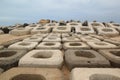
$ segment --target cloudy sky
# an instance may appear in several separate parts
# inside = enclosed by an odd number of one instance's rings
[[[119,22],[120,24],[120,0],[0,0],[0,25],[13,25],[17,23],[25,23],[25,22],[29,23],[36,22],[40,19],[45,18],[43,19],[61,20],[69,20],[71,19],[84,21],[85,20],[91,21],[96,20],[101,22],[105,21],[106,22],[112,21]]]

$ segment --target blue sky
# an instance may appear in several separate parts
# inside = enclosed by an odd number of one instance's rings
[[[112,21],[119,22],[120,24],[120,0],[0,0],[0,25],[13,25],[17,23],[25,23],[25,22],[29,23],[38,22],[40,18],[41,20],[42,18],[46,19],[61,20],[69,20],[71,19],[84,21],[85,20],[91,21],[96,20],[101,22],[105,21],[106,22]]]

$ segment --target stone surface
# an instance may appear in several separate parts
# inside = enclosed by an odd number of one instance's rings
[[[42,41],[43,38],[39,37],[41,38],[37,37],[29,37],[31,38],[27,38],[22,41],[29,42],[38,42],[38,43]]]
[[[61,51],[59,50],[34,50],[32,51],[31,51],[25,55],[25,56],[21,58],[19,62],[19,66],[24,67],[43,67],[46,68],[44,67],[49,68],[61,68],[63,63],[63,56]]]
[[[86,43],[82,42],[65,42],[63,45],[63,49],[67,50],[68,49],[90,49],[90,48]]]
[[[47,37],[43,39],[43,42],[61,42],[61,38],[55,37]]]
[[[35,48],[40,49],[62,49],[62,44],[59,42],[43,42],[41,43]]]
[[[62,42],[77,42],[82,41],[80,39],[76,37],[70,36],[71,37],[66,37],[62,38]]]
[[[77,68],[73,69],[71,73],[70,80],[120,80],[120,69],[115,68],[117,69],[109,68]]]
[[[84,42],[99,42],[101,40],[88,36],[83,37],[79,38]]]
[[[109,61],[102,56],[98,53],[96,51],[90,50],[67,50],[65,53],[65,60],[67,64],[67,66],[68,66],[70,70],[76,67],[109,67],[110,65]]]
[[[120,67],[120,49],[109,49],[105,50],[99,50],[100,53],[110,61],[112,66],[115,67]]]
[[[32,36],[33,37],[38,37],[41,38],[39,37],[44,38],[49,35],[46,33],[39,33]]]
[[[13,44],[8,47],[8,49],[12,49],[23,50],[28,50],[28,51],[33,49],[39,44],[36,42],[21,42],[23,41],[19,42]]]
[[[86,43],[94,49],[110,49],[119,48],[119,47],[113,44],[106,42],[100,41],[102,42],[88,42]]]
[[[18,65],[18,62],[21,57],[26,54],[26,51],[22,50],[9,50],[5,49],[7,50],[0,50],[0,67],[4,69],[5,69],[5,70]]]
[[[0,75],[0,80],[64,80],[64,77],[61,71],[55,68],[56,69],[50,68],[13,68],[9,70]]]

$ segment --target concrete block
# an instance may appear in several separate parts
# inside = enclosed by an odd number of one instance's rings
[[[4,70],[0,68],[0,75]]]
[[[0,31],[0,35],[3,34],[5,33],[1,30]]]
[[[22,41],[27,42],[38,42],[38,43],[42,41],[43,38],[39,37],[30,37],[25,39]]]
[[[51,33],[47,36],[50,37],[56,37],[61,38],[61,33]]]
[[[120,41],[118,41],[110,39],[104,39],[105,42],[110,42],[108,43],[114,44],[120,46]]]
[[[48,33],[52,30],[51,29],[50,27],[37,27],[33,28],[33,30],[31,32],[31,34],[44,33]]]
[[[76,22],[71,22],[66,24],[68,25],[66,26],[81,26],[83,24]]]
[[[76,31],[77,33],[86,34],[95,34],[95,32],[93,28],[91,27],[79,27],[79,29],[76,29],[80,31]]]
[[[99,50],[100,53],[110,61],[112,66],[115,67],[120,67],[120,49],[108,49],[104,50]]]
[[[117,69],[109,68],[76,68],[74,69],[73,69],[71,73],[71,78],[70,76],[71,79],[69,80],[120,80],[120,69],[115,68]]]
[[[80,41],[87,42],[99,42],[101,40],[88,36],[83,37],[79,38],[82,40]]]
[[[80,39],[76,37],[70,36],[71,37],[66,37],[62,38],[62,42],[77,42],[82,41]]]
[[[95,29],[102,27],[105,27],[102,23],[98,22],[91,22],[90,25]]]
[[[43,42],[61,42],[61,38],[59,38],[54,36],[50,37],[52,36],[48,37],[47,37],[43,39]]]
[[[62,35],[62,38],[66,37],[70,37],[70,34],[68,33],[62,33],[61,37]]]
[[[90,49],[90,47],[86,44],[83,42],[65,42],[63,45],[63,49],[67,50],[68,49]]]
[[[86,43],[94,49],[110,49],[119,48],[119,47],[113,44],[106,42],[103,41],[99,42],[88,42]]]
[[[0,76],[0,80],[57,80],[55,79],[60,80],[64,80],[64,77],[62,73],[59,69],[47,68],[13,68],[5,72],[1,75]]]
[[[26,42],[20,41],[22,42],[18,42],[13,44],[8,47],[8,49],[12,49],[23,50],[28,50],[28,51],[33,49],[39,44],[36,42]]]
[[[30,29],[18,28],[16,29],[15,29],[9,32],[9,34],[19,36],[26,35],[30,34]]]
[[[90,34],[89,36],[94,37],[92,38],[96,38],[103,41],[105,39],[107,39],[105,37],[97,35]]]
[[[44,38],[49,35],[47,34],[49,33],[39,33],[32,36],[33,37],[39,37]]]
[[[79,67],[109,67],[110,65],[109,61],[105,58],[95,51],[91,50],[67,50],[65,53],[65,60],[69,69],[71,70],[72,68]]]
[[[31,29],[31,30],[36,27],[41,25],[39,24],[40,25],[35,24],[31,24],[31,25],[25,27],[25,29]]]
[[[5,70],[18,65],[18,62],[21,57],[26,54],[26,51],[22,50],[9,50],[5,49],[7,50],[0,50],[0,67],[4,69],[5,69]]]
[[[71,32],[71,28],[66,26],[58,26],[53,28],[53,33],[70,33]]]
[[[19,64],[20,67],[36,67],[51,68],[61,68],[63,63],[63,55],[61,51],[59,50],[35,50],[31,51],[25,55],[25,56],[20,59]]]
[[[119,32],[115,29],[114,28],[106,27],[105,28],[103,27],[99,28],[97,28],[98,35],[102,35],[111,36],[115,36],[119,35]]]
[[[59,23],[49,23],[47,24],[43,27],[48,27],[53,28],[59,25],[57,24]]]
[[[41,43],[35,48],[40,49],[62,49],[62,44],[59,42],[43,42]]]

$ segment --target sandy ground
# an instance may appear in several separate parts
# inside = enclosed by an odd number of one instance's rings
[[[16,36],[8,34],[4,34],[0,35],[0,44],[2,44],[12,40],[21,39],[23,39],[29,36],[29,35],[20,36]]]

